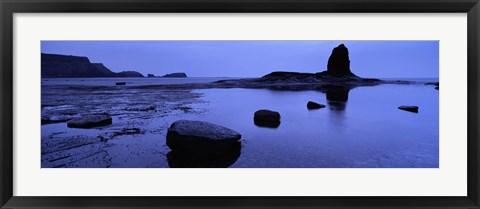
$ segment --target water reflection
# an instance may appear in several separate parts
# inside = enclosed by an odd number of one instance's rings
[[[279,121],[267,121],[254,119],[254,124],[259,127],[272,128],[277,128],[279,127],[281,122]]]
[[[167,155],[167,159],[169,167],[174,168],[226,168],[230,166],[237,161],[241,153],[241,143],[237,142],[227,150],[224,151],[224,152],[212,155],[204,155],[200,154],[184,153],[177,151],[170,151]]]
[[[331,110],[340,111],[344,111],[346,108],[346,106],[348,99],[350,88],[346,87],[336,86],[330,86],[326,88],[326,98],[330,107]]]

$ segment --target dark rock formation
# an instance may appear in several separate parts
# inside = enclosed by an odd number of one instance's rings
[[[188,76],[184,73],[169,73],[171,74],[167,74],[161,77],[170,78],[185,78]]]
[[[254,124],[258,126],[263,127],[275,128],[279,126],[281,122],[280,123],[280,119],[281,117],[279,112],[268,110],[259,110],[254,113]]]
[[[327,69],[327,73],[334,76],[354,76],[350,69],[350,65],[349,54],[348,50],[343,43],[333,49],[328,61]]]
[[[315,103],[317,102],[308,101],[307,106],[308,109],[318,109],[326,107],[324,106],[326,105]]]
[[[147,77],[155,77],[155,75],[153,74],[148,74]]]
[[[94,127],[107,125],[112,124],[112,119],[109,115],[103,114],[99,115],[87,115],[77,118],[71,120],[67,122],[67,127],[74,128],[90,128]]]
[[[418,106],[401,106],[397,108],[399,109],[411,112],[418,113],[418,108],[419,110]]]
[[[126,82],[116,82],[116,85],[126,85]]]
[[[225,127],[202,121],[179,120],[173,123],[168,130],[167,135],[166,143],[174,152],[185,153],[192,155],[216,155],[222,153],[236,145],[241,137],[239,133]]]
[[[143,75],[137,72],[133,71],[126,71],[118,73],[113,72],[106,67],[101,63],[91,63],[87,57],[75,56],[62,55],[54,54],[47,54],[41,53],[41,74],[42,78],[64,78],[97,77],[143,77]]]

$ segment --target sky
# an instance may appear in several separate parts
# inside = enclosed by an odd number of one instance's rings
[[[126,71],[137,71],[145,75],[149,74],[162,75],[175,72],[184,72],[190,77],[259,77],[274,71],[319,72],[326,70],[328,59],[333,48],[343,43],[348,48],[351,64],[350,68],[352,72],[361,77],[379,78],[439,78],[439,41],[433,41],[41,41],[41,53],[63,54],[88,57],[92,63],[102,63],[111,70],[115,72]]]

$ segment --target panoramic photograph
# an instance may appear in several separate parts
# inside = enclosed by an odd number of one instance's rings
[[[207,41],[202,40],[166,41],[41,41],[41,168],[439,168],[439,41],[419,41],[283,40],[229,40]]]

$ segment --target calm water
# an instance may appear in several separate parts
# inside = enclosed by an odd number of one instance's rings
[[[217,77],[200,77],[178,78],[166,78],[156,77],[154,78],[48,78],[42,79],[42,85],[71,85],[94,86],[115,86],[117,82],[126,82],[126,85],[131,86],[153,85],[172,84],[198,83],[204,83],[216,81],[224,79],[231,79],[233,78]]]
[[[232,167],[438,167],[438,149],[439,125],[438,92],[430,86],[415,86],[383,85],[382,86],[357,88],[343,93],[348,94],[347,102],[328,101],[326,94],[313,91],[292,92],[250,89],[219,89],[197,90],[203,94],[209,110],[207,114],[201,119],[226,126],[242,133],[245,142],[238,160]],[[281,113],[281,125],[277,128],[266,128],[256,126],[253,122],[253,113],[259,109],[271,109]],[[327,105],[327,109],[307,110],[306,103],[310,100]],[[418,114],[402,111],[396,108],[401,105],[417,105],[420,109]]]
[[[112,167],[168,167],[168,149],[165,145],[165,129],[174,121],[180,119],[203,120],[230,128],[242,134],[241,147],[238,152],[226,157],[225,161],[232,167],[269,168],[291,167],[324,168],[380,167],[389,168],[436,168],[439,164],[439,93],[433,86],[417,85],[380,85],[372,87],[360,87],[352,89],[332,89],[325,92],[315,91],[276,91],[264,89],[200,89],[189,91],[187,95],[198,95],[196,100],[183,105],[191,108],[194,112],[171,110],[165,110],[165,115],[146,119],[142,123],[143,127],[155,129],[142,135],[127,136],[112,140],[107,151],[112,157]],[[211,82],[219,78],[199,79],[132,78],[130,79],[116,78],[112,79],[67,79],[42,79],[44,85],[79,85],[80,81],[92,86],[100,80],[104,82],[127,81],[127,85],[146,85],[173,82]],[[276,128],[260,127],[254,124],[253,113],[260,109],[268,109],[281,112],[281,125]],[[42,135],[60,131],[76,134],[98,134],[106,130],[83,130],[66,128],[64,123],[42,125]],[[307,100],[325,104],[326,108],[309,111],[306,107]],[[135,158],[125,156],[129,146],[137,150],[150,150]],[[419,105],[419,113],[413,113],[396,109],[401,105]],[[114,117],[114,128],[116,121],[122,122],[122,113]],[[162,100],[155,96],[151,97],[152,102]],[[135,94],[143,94],[139,89]],[[111,109],[121,109],[114,105]],[[147,114],[158,114],[158,107],[156,112]],[[116,146],[122,149],[111,149]]]

